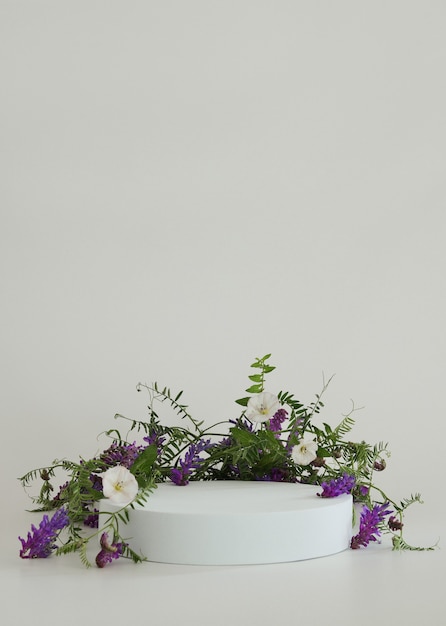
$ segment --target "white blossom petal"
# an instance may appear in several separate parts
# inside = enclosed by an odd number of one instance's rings
[[[263,392],[251,397],[248,402],[246,417],[251,421],[260,423],[271,419],[274,415],[281,407],[278,397],[268,392]]]
[[[123,466],[116,466],[106,470],[102,476],[103,492],[104,496],[117,505],[125,506],[131,502],[136,497],[138,490],[138,484],[136,478],[128,469]]]
[[[298,444],[293,447],[291,451],[291,456],[294,462],[298,465],[307,465],[317,458],[317,453],[316,453],[318,446],[317,442],[312,440],[301,440]]]

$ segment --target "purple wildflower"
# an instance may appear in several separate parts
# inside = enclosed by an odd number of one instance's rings
[[[68,481],[63,484],[63,485],[59,487],[59,489],[58,493],[54,496],[53,501],[53,502],[58,501],[64,500],[65,498],[65,494],[66,490],[69,485],[69,483]]]
[[[56,541],[60,530],[66,527],[69,523],[69,518],[65,508],[61,506],[54,514],[51,520],[45,514],[38,528],[32,525],[26,541],[20,537],[19,538],[23,548],[20,551],[20,557],[25,559],[34,558],[47,558],[56,547]]]
[[[356,481],[354,476],[345,473],[339,477],[328,482],[322,482],[321,485],[323,492],[316,495],[323,497],[328,498],[336,497],[343,494],[351,493],[355,485]]]
[[[276,433],[280,432],[282,428],[282,423],[287,419],[288,415],[287,411],[282,408],[277,411],[269,421],[269,429]]]
[[[291,477],[289,472],[287,469],[279,468],[272,468],[269,473],[264,475],[260,478],[258,480],[270,482],[296,482],[295,478]]]
[[[388,521],[388,525],[390,529],[390,530],[395,531],[401,530],[404,526],[403,522],[392,515],[389,519]]]
[[[360,518],[360,526],[359,533],[352,538],[350,546],[353,549],[357,549],[362,546],[365,547],[372,541],[377,541],[380,535],[379,526],[383,521],[385,516],[390,514],[391,510],[387,508],[390,504],[388,502],[381,504],[375,504],[371,510],[365,504],[362,510]]]
[[[89,478],[92,484],[92,489],[94,490],[102,493],[103,488],[102,477],[96,474],[92,473],[91,473]]]
[[[118,558],[123,554],[123,550],[126,544],[120,542],[115,544],[115,542],[111,543],[109,541],[108,532],[103,532],[100,539],[101,550],[97,555],[95,560],[98,567],[103,568],[107,564]]]
[[[236,420],[229,419],[229,423],[233,424],[238,428],[252,432],[253,430],[253,423],[245,418],[241,417]]]
[[[187,485],[189,481],[188,479],[193,469],[198,469],[203,460],[199,455],[202,452],[209,448],[211,441],[209,440],[201,440],[194,444],[191,444],[184,456],[184,459],[179,460],[179,467],[173,468],[171,471],[171,479],[176,485],[181,486]]]
[[[230,471],[234,477],[235,476],[238,480],[240,477],[240,469],[238,465],[229,464],[228,466]]]
[[[233,440],[232,437],[228,436],[222,439],[221,439],[218,445],[221,447],[229,447],[233,444]]]
[[[136,446],[136,441],[132,444],[119,445],[114,442],[110,447],[101,454],[100,459],[106,463],[110,467],[121,465],[129,469],[133,464],[143,449],[143,446]]]
[[[157,447],[157,457],[161,456],[162,452],[162,447],[164,443],[165,439],[165,437],[161,436],[157,433],[153,433],[143,438],[144,441],[149,445],[156,445]]]
[[[93,512],[89,515],[85,517],[84,522],[83,520],[84,525],[93,528],[98,528],[99,524],[99,520],[98,509],[95,508]]]

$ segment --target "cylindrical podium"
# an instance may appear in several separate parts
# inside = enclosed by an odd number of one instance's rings
[[[322,498],[315,495],[322,490],[316,486],[276,482],[222,481],[197,481],[185,486],[177,486],[171,483],[160,483],[144,505],[129,510],[130,522],[119,526],[121,534],[134,550],[154,562],[197,565],[265,564],[303,560],[335,554],[348,548],[352,534],[352,496],[346,494],[333,498]],[[120,508],[102,499],[100,512],[113,512]],[[100,522],[103,526],[107,516],[101,513]]]

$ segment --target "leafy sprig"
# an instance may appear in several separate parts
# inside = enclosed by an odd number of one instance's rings
[[[56,554],[61,555],[77,552],[82,562],[88,566],[87,547],[105,533],[110,535],[111,547],[120,545],[119,555],[137,562],[146,559],[131,548],[122,532],[129,520],[134,507],[145,503],[159,483],[182,475],[182,485],[191,480],[268,480],[303,483],[322,486],[347,476],[354,487],[352,493],[355,501],[363,504],[373,519],[374,511],[387,512],[386,506],[393,506],[394,516],[386,524],[381,518],[374,532],[390,533],[394,550],[422,550],[408,545],[403,536],[403,518],[408,506],[422,502],[418,493],[396,503],[378,486],[375,475],[385,469],[390,453],[385,442],[370,444],[364,441],[353,441],[350,436],[355,424],[354,413],[358,410],[353,403],[350,411],[344,415],[336,426],[315,419],[325,407],[322,398],[332,379],[324,380],[322,390],[308,406],[286,390],[279,391],[277,398],[281,413],[279,423],[270,418],[259,423],[249,418],[250,399],[265,392],[267,375],[276,369],[269,361],[271,355],[267,354],[251,363],[254,372],[249,375],[248,395],[235,401],[244,409],[235,420],[221,421],[209,426],[193,417],[182,400],[183,391],[172,393],[170,387],[138,383],[137,392],[146,391],[149,397],[147,420],[132,419],[118,413],[114,417],[127,427],[126,435],[114,427],[102,433],[111,445],[95,458],[76,461],[57,459],[47,466],[29,471],[19,480],[27,491],[36,482],[41,481],[37,495],[31,496],[37,511],[46,512],[64,507],[70,520],[67,527],[59,533]],[[101,486],[101,476],[120,461],[120,453],[125,460],[132,459],[128,470],[137,480],[138,494],[132,503],[115,511],[98,514],[97,503],[104,498]],[[313,461],[302,465],[293,460],[293,450],[305,441],[315,442],[317,450]],[[166,404],[185,425],[169,426],[163,424],[156,409],[156,404]],[[88,534],[84,527],[100,515],[102,519],[97,528]],[[54,487],[55,479],[61,472],[66,477],[57,491]],[[138,445],[133,440],[135,435],[143,439]]]
[[[265,375],[276,369],[275,366],[267,364],[268,359],[272,356],[268,354],[261,358],[257,358],[251,365],[251,367],[261,371],[248,376],[250,381],[254,383],[248,387],[245,391],[251,394],[256,394],[264,392]],[[235,401],[242,406],[247,406],[250,396],[239,399]]]

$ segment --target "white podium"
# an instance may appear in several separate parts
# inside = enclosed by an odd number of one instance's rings
[[[308,485],[272,482],[218,481],[203,482],[197,481],[182,487],[169,483],[160,483],[144,506],[130,509],[130,522],[126,525],[120,523],[120,532],[135,551],[142,554],[150,561],[177,564],[204,565],[264,564],[303,560],[335,554],[348,548],[352,534],[352,496],[347,494],[332,498],[321,498],[316,495],[322,488]],[[120,508],[102,499],[100,511],[114,512]],[[100,523],[104,524],[108,516],[100,514]]]

